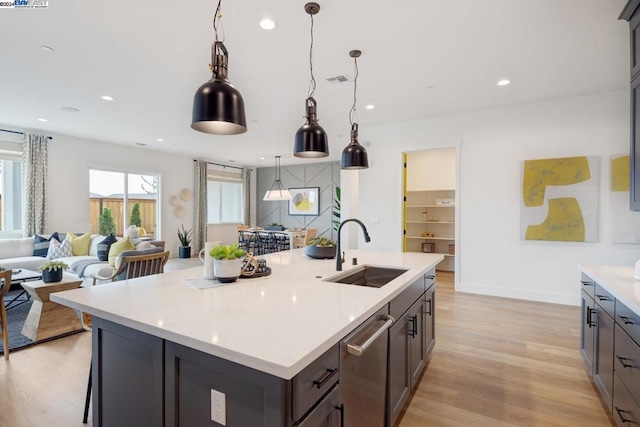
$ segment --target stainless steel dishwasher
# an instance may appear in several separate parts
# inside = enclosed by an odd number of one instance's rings
[[[385,420],[387,365],[388,330],[394,322],[394,318],[388,315],[388,306],[385,305],[343,340],[340,345],[340,362],[339,377],[341,401],[343,405],[344,427],[373,427],[384,426]]]

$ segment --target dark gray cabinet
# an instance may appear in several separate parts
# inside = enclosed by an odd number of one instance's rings
[[[583,289],[581,293],[581,304],[582,308],[581,319],[581,354],[586,366],[587,371],[591,377],[593,374],[593,365],[595,349],[595,324],[594,320],[595,303],[592,297]]]
[[[164,390],[163,351],[163,340],[146,334],[94,317],[92,341],[93,417],[93,425],[103,427],[125,427],[129,426],[144,427],[163,426]]]
[[[389,350],[387,396],[387,426],[394,426],[413,389],[417,384],[426,366],[426,362],[435,342],[435,325],[434,321],[435,303],[435,271],[433,270],[415,282],[390,302],[391,312],[396,314],[396,321],[389,331]]]
[[[612,317],[601,307],[596,302],[593,314],[596,320],[595,334],[596,338],[596,342],[593,363],[593,380],[599,390],[604,401],[609,409],[611,410],[613,385],[613,364],[614,342],[614,322]]]
[[[629,21],[630,29],[630,73],[631,79],[630,90],[631,94],[630,141],[630,152],[631,160],[630,169],[631,173],[630,192],[630,209],[634,211],[640,211],[640,133],[638,132],[640,124],[640,119],[639,102],[637,92],[640,81],[640,12],[638,7],[640,4],[640,0],[629,0],[619,18]]]

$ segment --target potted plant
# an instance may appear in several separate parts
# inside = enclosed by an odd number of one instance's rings
[[[316,237],[308,240],[307,245],[305,248],[305,255],[306,255],[312,258],[321,259],[328,259],[335,258],[336,254],[336,244],[334,241],[324,237]]]
[[[239,245],[236,243],[231,245],[219,245],[214,247],[209,253],[213,260],[213,274],[220,282],[225,283],[235,282],[241,273],[241,263],[246,254],[244,250],[239,248]]]
[[[46,283],[57,282],[61,281],[63,276],[63,271],[69,268],[67,264],[61,261],[49,261],[37,267],[37,269],[42,271],[42,281]]]
[[[284,226],[275,222],[274,223],[268,224],[268,225],[264,227],[265,231],[282,231],[286,228]]]
[[[193,229],[186,230],[183,224],[181,224],[182,230],[178,227],[178,237],[180,241],[181,245],[179,248],[179,258],[191,258],[191,250],[190,245]]]

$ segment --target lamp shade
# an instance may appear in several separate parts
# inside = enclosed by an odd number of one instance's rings
[[[263,201],[270,201],[291,200],[292,198],[291,193],[286,189],[281,188],[277,189],[268,190],[263,198]]]
[[[345,148],[342,153],[341,160],[341,169],[365,169],[369,167],[368,162],[368,157],[366,149],[358,143],[358,124],[353,122],[351,132],[351,139],[349,144]]]
[[[207,133],[225,135],[232,135],[244,133],[247,129],[245,116],[244,101],[239,91],[227,80],[217,79],[215,78],[201,85],[194,95],[192,122],[191,127],[196,130]]]
[[[298,129],[295,136],[294,151],[294,156],[304,158],[317,158],[329,156],[328,136],[322,127],[318,125],[317,112],[317,103],[313,97],[310,97],[305,100],[306,118],[306,123]]]
[[[306,123],[297,130],[295,137],[294,156],[305,158],[317,158],[329,156],[328,136],[322,127],[316,123]]]

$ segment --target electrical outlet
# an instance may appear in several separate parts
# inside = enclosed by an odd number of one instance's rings
[[[215,390],[211,389],[211,420],[224,426],[226,425],[226,398],[225,394]]]

